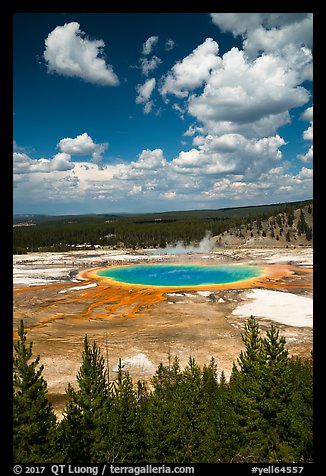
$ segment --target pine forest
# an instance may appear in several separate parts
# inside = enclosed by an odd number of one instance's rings
[[[57,420],[47,396],[47,388],[40,356],[33,356],[33,343],[27,341],[27,333],[22,320],[18,332],[19,337],[14,346],[13,404],[14,418],[14,461],[21,463],[59,462],[80,463],[154,463],[313,462],[312,435],[313,431],[312,396],[312,355],[308,358],[290,357],[286,348],[286,341],[274,324],[263,334],[256,319],[252,316],[247,320],[242,337],[244,348],[234,363],[229,381],[223,373],[218,374],[214,357],[201,368],[190,355],[186,368],[182,369],[177,357],[169,358],[167,364],[159,365],[149,384],[142,381],[134,382],[120,362],[115,380],[109,378],[105,361],[97,344],[85,335],[81,365],[74,384],[66,387],[66,403],[62,420]]]

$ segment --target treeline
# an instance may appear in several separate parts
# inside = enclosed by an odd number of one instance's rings
[[[139,380],[135,386],[128,372],[124,371],[120,361],[116,381],[109,380],[104,359],[96,343],[90,344],[86,335],[81,366],[77,376],[78,387],[74,388],[69,384],[66,390],[66,403],[62,421],[57,421],[47,397],[47,385],[42,373],[39,355],[32,361],[32,343],[28,343],[22,320],[18,331],[19,339],[15,344],[14,369],[14,462],[28,462],[85,463],[89,462],[138,463],[142,462],[173,463],[218,462],[312,462],[312,358],[305,359],[289,357],[285,339],[272,324],[263,337],[256,321],[252,316],[247,321],[242,338],[245,347],[234,364],[230,380],[226,380],[223,371],[219,376],[214,358],[201,368],[191,356],[185,369],[181,369],[177,356],[166,365],[159,365],[149,387]]]
[[[78,246],[86,245],[92,248],[96,245],[107,246],[117,249],[122,248],[163,248],[170,244],[181,241],[185,245],[201,241],[208,231],[214,236],[219,235],[232,229],[240,229],[244,226],[255,222],[260,223],[271,216],[271,205],[263,213],[264,207],[254,207],[242,210],[236,215],[234,209],[228,210],[219,216],[218,211],[203,211],[203,216],[185,216],[185,212],[175,212],[170,214],[144,215],[139,216],[114,218],[110,220],[91,217],[77,217],[64,220],[62,217],[38,223],[33,226],[14,226],[13,231],[13,254],[20,254],[29,251],[63,251],[74,250]],[[272,217],[276,218],[280,214],[291,216],[300,203],[282,205],[273,207]],[[231,216],[225,215],[229,212]]]
[[[13,232],[13,251],[15,255],[28,251],[60,251],[69,250],[74,246],[83,244],[109,246],[117,248],[131,248],[164,247],[168,244],[181,241],[186,245],[192,242],[200,242],[208,231],[215,235],[223,232],[232,226],[238,226],[244,221],[243,217],[242,218],[205,220],[196,219],[190,220],[185,219],[166,222],[145,222],[139,223],[122,219],[113,223],[89,224],[70,223],[53,225],[43,224],[27,227],[14,227]]]

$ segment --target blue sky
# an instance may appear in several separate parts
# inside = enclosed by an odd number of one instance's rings
[[[52,214],[138,212],[245,206],[312,198],[312,141],[313,119],[312,76],[312,14],[306,13],[211,13],[16,13],[14,17],[14,154],[14,212]]]

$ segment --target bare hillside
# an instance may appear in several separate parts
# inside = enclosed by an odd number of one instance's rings
[[[311,204],[293,211],[289,210],[288,212],[279,213],[264,219],[250,220],[243,226],[231,228],[223,233],[213,237],[217,247],[283,247],[312,246],[313,236],[313,205]]]

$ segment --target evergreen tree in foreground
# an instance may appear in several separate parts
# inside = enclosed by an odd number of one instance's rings
[[[239,369],[234,365],[230,383],[231,399],[237,410],[237,419],[239,431],[239,453],[245,455],[251,455],[254,461],[260,462],[279,461],[293,461],[297,454],[290,436],[291,423],[293,416],[290,411],[294,389],[289,362],[288,352],[285,347],[285,338],[279,336],[279,331],[272,325],[263,339],[260,335],[259,327],[254,317],[250,316],[246,325],[243,340],[247,350],[240,353],[238,360]]]
[[[120,358],[119,361],[117,379],[111,385],[112,405],[107,419],[108,429],[108,435],[106,453],[106,461],[114,463],[117,462],[138,462],[142,461],[144,457],[143,428],[143,422],[140,418],[140,407],[139,403],[142,399],[141,395],[142,391],[139,395],[139,400],[137,400],[137,393],[135,389],[131,378],[128,372],[124,372]],[[140,384],[137,389],[140,390]]]
[[[25,331],[22,319],[18,331],[19,339],[14,345],[13,380],[14,389],[13,400],[13,450],[14,462],[23,463],[34,463],[51,461],[51,457],[53,453],[53,440],[56,424],[56,419],[51,406],[47,398],[47,384],[42,375],[43,370],[43,366],[39,364],[40,358],[39,354],[35,360],[31,360],[32,356],[32,343],[27,344],[26,339],[27,330]]]
[[[298,357],[293,357],[289,359],[289,375],[292,385],[292,398],[289,406],[290,424],[288,428],[288,439],[295,450],[294,456],[294,461],[313,462],[313,361],[312,357],[303,359]]]
[[[46,383],[42,375],[43,366],[39,366],[39,356],[32,362],[32,344],[26,345],[26,334],[22,321],[19,330],[20,339],[15,345],[14,374],[14,454],[16,462],[97,463],[105,462],[126,463],[267,462],[313,462],[312,443],[313,425],[312,412],[312,359],[289,358],[285,340],[273,324],[262,337],[257,321],[251,316],[247,322],[242,336],[244,348],[233,367],[230,382],[222,373],[219,379],[214,358],[201,369],[192,357],[183,370],[177,357],[166,366],[160,364],[153,378],[151,392],[139,381],[137,387],[119,362],[117,379],[109,384],[104,367],[104,360],[95,342],[91,347],[85,335],[82,365],[77,375],[78,389],[68,386],[66,405],[61,423],[56,425],[55,417],[46,396]]]
[[[277,329],[273,325],[267,330],[266,336],[262,341],[262,351],[264,360],[262,385],[261,388],[263,399],[261,410],[262,419],[264,423],[263,429],[265,444],[264,453],[267,461],[289,461],[293,455],[293,449],[289,443],[288,438],[288,430],[290,422],[289,406],[292,395],[292,383],[289,374],[289,361],[288,352],[285,346],[286,342],[285,338],[279,335],[279,329]]]
[[[79,390],[75,390],[69,383],[67,390],[67,401],[63,419],[60,425],[58,441],[59,451],[64,462],[82,463],[89,462],[101,462],[106,461],[106,449],[107,416],[110,410],[111,400],[109,396],[106,372],[104,369],[104,358],[101,356],[100,351],[95,342],[90,346],[86,335],[84,340],[83,361],[77,376],[77,381],[79,386]]]
[[[245,346],[245,350],[241,352],[237,361],[238,366],[234,363],[230,380],[229,393],[230,404],[234,411],[234,424],[237,429],[233,439],[234,451],[244,459],[249,455],[252,457],[260,443],[262,435],[261,430],[262,423],[261,418],[261,408],[263,397],[261,390],[261,384],[263,376],[263,371],[264,361],[262,351],[262,340],[259,327],[252,315],[248,320],[245,326],[245,331],[242,335],[242,339]]]

